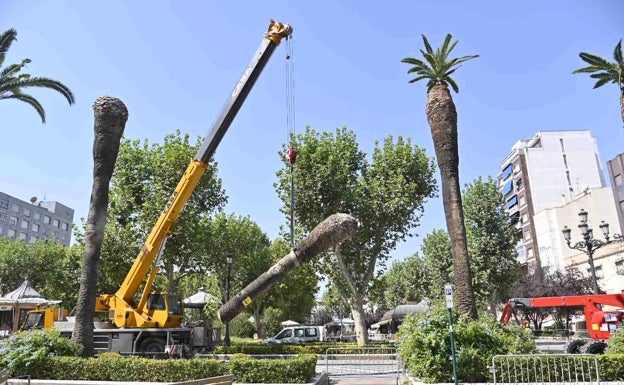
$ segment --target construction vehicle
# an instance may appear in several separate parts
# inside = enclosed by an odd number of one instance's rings
[[[515,308],[542,308],[565,307],[570,308],[575,307],[582,308],[584,315],[588,338],[571,339],[565,348],[566,353],[574,354],[578,353],[603,354],[607,346],[607,341],[615,331],[620,330],[624,321],[624,294],[596,294],[592,295],[528,298],[513,298],[508,301],[499,320],[506,325],[512,317]]]
[[[183,347],[194,351],[209,350],[216,344],[218,337],[212,329],[206,326],[192,327],[183,326],[183,304],[179,294],[152,292],[152,287],[157,271],[159,261],[172,228],[205,171],[220,142],[272,54],[283,39],[289,39],[293,29],[288,25],[271,20],[268,30],[255,54],[232,91],[208,133],[195,157],[191,161],[120,287],[115,294],[101,294],[96,300],[96,312],[105,312],[109,321],[106,326],[96,323],[94,333],[94,344],[96,352],[108,351],[132,354],[160,353]],[[54,326],[61,329],[61,335],[73,333],[73,323],[71,318],[66,320],[50,309],[31,310],[24,325],[35,327],[48,327],[54,319]]]

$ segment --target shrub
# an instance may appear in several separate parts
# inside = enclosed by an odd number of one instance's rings
[[[624,354],[624,333],[623,329],[621,329],[612,334],[612,335],[608,341],[607,348],[604,354]]]
[[[487,382],[490,375],[488,367],[494,355],[503,354],[517,354],[535,352],[536,347],[531,335],[523,328],[515,326],[504,326],[489,316],[483,316],[481,320],[475,321],[468,320],[455,314],[454,331],[458,381],[465,382]],[[416,377],[423,381],[428,383],[453,381],[448,313],[447,309],[437,308],[427,312],[408,316],[401,325],[399,352],[408,370]]]
[[[230,325],[233,335],[238,337],[247,338],[252,338],[256,330],[255,325],[249,321],[248,316],[243,314],[244,315],[240,315],[233,319]]]
[[[15,333],[6,341],[6,345],[0,350],[0,367],[4,367],[11,376],[32,375],[45,368],[48,364],[49,357],[60,356],[76,356],[80,354],[82,347],[61,336],[57,329],[51,330],[33,330]]]
[[[263,316],[264,318],[264,322],[266,326],[266,332],[267,336],[275,336],[282,328],[280,322],[284,320],[282,310],[274,307],[270,307],[265,309]]]
[[[298,357],[286,359],[261,359],[245,358],[241,357],[228,363],[229,370],[235,377],[236,383],[305,383],[315,376],[316,370],[317,359],[316,355],[302,355]]]

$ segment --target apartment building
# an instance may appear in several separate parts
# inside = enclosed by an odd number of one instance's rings
[[[55,240],[66,246],[70,245],[73,220],[74,214],[74,210],[56,201],[38,201],[34,196],[29,203],[4,193],[0,192],[0,236],[23,240],[25,242],[32,243],[40,239]]]
[[[607,162],[607,167],[609,174],[610,180],[614,195],[614,201],[616,205],[619,218],[621,223],[620,234],[624,234],[624,153],[622,153]]]
[[[516,142],[501,164],[501,169],[498,179],[500,188],[505,200],[506,210],[511,220],[522,232],[522,238],[517,245],[518,259],[524,266],[543,266],[534,219],[535,215],[545,209],[560,206],[572,201],[577,194],[588,189],[606,187],[596,140],[588,130],[563,130],[561,131],[540,131],[531,138]]]

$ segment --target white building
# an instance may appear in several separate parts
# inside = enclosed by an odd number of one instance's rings
[[[548,260],[554,252],[552,241],[542,245],[538,244],[538,235],[534,222],[534,216],[543,210],[564,205],[572,201],[575,196],[586,189],[602,188],[606,186],[596,140],[587,129],[579,131],[541,131],[529,139],[518,141],[501,164],[501,171],[499,178],[500,187],[506,203],[506,209],[511,219],[522,230],[522,238],[517,247],[519,261],[526,266],[547,265],[541,259],[540,248]],[[539,238],[554,238],[553,234],[544,234],[561,230],[559,226],[547,229],[541,228]],[[614,229],[619,222],[613,221]],[[577,219],[568,223],[578,223]],[[554,259],[552,263],[561,263]],[[590,210],[589,205],[586,210]]]

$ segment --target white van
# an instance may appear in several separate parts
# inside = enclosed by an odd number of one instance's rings
[[[262,344],[281,343],[293,343],[316,342],[325,341],[325,326],[301,325],[296,326],[291,326],[283,328],[276,336],[262,340]]]

